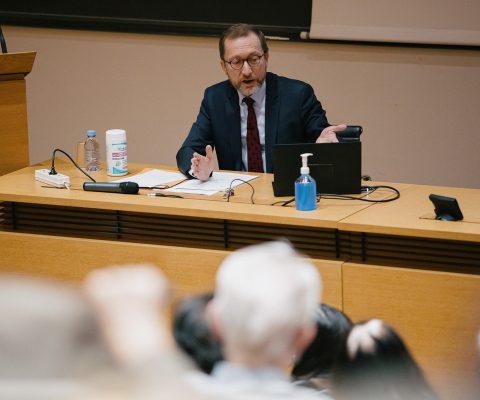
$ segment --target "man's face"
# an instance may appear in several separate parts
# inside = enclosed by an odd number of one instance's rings
[[[224,60],[220,60],[222,68],[228,77],[232,85],[245,96],[251,96],[262,84],[265,79],[268,61],[268,53],[264,55],[259,39],[256,34],[252,32],[248,36],[231,39],[227,38],[224,43],[225,52],[224,56]],[[228,62],[236,60],[246,60],[250,57],[258,56],[261,56],[259,64],[253,67],[248,64],[248,62],[244,62],[239,70],[234,69]]]

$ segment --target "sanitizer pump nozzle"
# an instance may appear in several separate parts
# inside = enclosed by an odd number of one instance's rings
[[[300,155],[302,159],[302,166],[300,170],[300,171],[302,175],[309,174],[310,172],[310,170],[308,166],[308,157],[314,155],[311,153],[304,153]]]
[[[302,159],[302,166],[300,170],[301,174],[299,178],[295,182],[295,199],[296,209],[302,211],[311,211],[316,209],[316,183],[314,179],[309,175],[310,169],[308,166],[308,157],[314,155],[311,153],[305,153],[300,155]]]

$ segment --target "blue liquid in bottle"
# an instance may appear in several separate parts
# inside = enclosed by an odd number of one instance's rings
[[[302,211],[311,211],[316,209],[316,182],[309,174],[302,175],[295,181],[295,199],[296,209]]]
[[[295,182],[295,199],[296,209],[300,211],[311,211],[316,209],[316,182],[309,174],[310,171],[307,163],[308,157],[312,155],[311,153],[305,153],[301,154],[302,162],[302,166],[300,170],[301,174],[299,178]]]

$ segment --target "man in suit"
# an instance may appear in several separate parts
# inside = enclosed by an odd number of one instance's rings
[[[253,26],[245,24],[236,24],[227,29],[222,35],[219,42],[220,64],[228,79],[206,89],[198,117],[177,155],[177,165],[184,174],[204,181],[208,179],[214,168],[213,148],[215,148],[220,169],[243,171],[266,172],[273,172],[272,151],[275,144],[318,142],[323,143],[338,141],[335,132],[345,129],[346,125],[329,126],[326,115],[311,86],[303,82],[283,77],[267,72],[267,68],[269,56],[267,43],[262,32]]]

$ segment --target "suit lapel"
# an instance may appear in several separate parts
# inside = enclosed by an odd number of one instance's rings
[[[230,85],[228,85],[228,94],[229,101],[225,103],[226,123],[226,130],[225,134],[228,139],[228,143],[230,143],[231,161],[233,167],[230,169],[242,171],[242,158],[241,135],[240,109],[239,104],[239,99],[237,91]]]
[[[266,165],[266,172],[272,172],[273,166],[273,162],[272,157],[274,144],[277,143],[278,123],[278,118],[280,106],[278,95],[277,76],[271,73],[267,73],[266,82],[265,116],[265,143]]]

